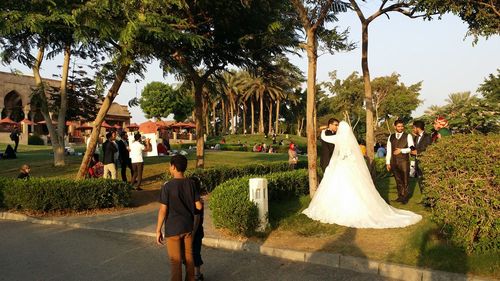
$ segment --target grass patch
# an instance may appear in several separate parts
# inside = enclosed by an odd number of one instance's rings
[[[19,145],[17,159],[0,160],[0,177],[17,177],[21,165],[26,163],[31,166],[31,173],[33,177],[43,177],[52,178],[56,177],[69,178],[74,178],[80,166],[83,157],[71,155],[65,158],[67,165],[63,167],[54,167],[52,150],[50,146],[23,146]],[[288,155],[280,153],[273,154],[244,152],[220,151],[205,151],[205,167],[226,166],[232,166],[256,163],[260,163],[280,161],[288,161]],[[144,181],[160,181],[163,174],[168,171],[169,156],[161,157],[144,157],[145,165],[143,176]],[[188,169],[194,169],[196,165],[196,158],[195,151],[191,150],[188,156]],[[85,152],[85,146],[75,147],[76,152]],[[0,144],[0,150],[5,148],[7,144]],[[306,156],[300,156],[302,161],[306,161]],[[130,178],[129,171],[127,176]]]
[[[272,136],[268,136],[266,139],[264,134],[252,134],[254,135],[249,134],[245,135],[241,134],[231,135],[211,137],[207,138],[207,143],[213,144],[218,143],[224,138],[227,144],[238,144],[238,140],[242,144],[246,144],[252,147],[256,143],[265,143],[268,145],[272,144]],[[301,147],[307,147],[307,139],[308,138],[289,134],[287,139],[285,134],[281,135],[277,135],[276,138],[278,144],[280,140],[284,140],[284,144],[288,144],[292,141],[297,144]]]
[[[279,201],[272,201],[269,205],[269,217],[271,229],[263,238],[267,244],[272,245],[279,243],[284,247],[288,245],[299,245],[302,250],[332,252],[409,265],[459,273],[468,273],[498,278],[500,274],[500,256],[496,254],[475,254],[469,255],[440,236],[439,227],[429,219],[429,212],[420,204],[421,196],[419,188],[415,181],[411,181],[410,190],[413,194],[410,202],[406,205],[391,202],[394,207],[413,211],[423,215],[423,220],[417,224],[405,228],[387,229],[357,229],[331,224],[324,224],[310,219],[301,213],[310,203],[310,196],[302,196]],[[385,200],[398,198],[394,178],[379,179],[376,184],[378,190]],[[279,237],[281,242],[273,241]]]

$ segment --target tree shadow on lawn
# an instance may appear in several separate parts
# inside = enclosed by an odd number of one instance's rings
[[[380,195],[386,202],[386,203],[390,205],[394,205],[391,201],[397,199],[397,189],[395,181],[392,175],[387,177],[379,178],[375,180],[375,184],[376,188]],[[417,179],[411,178],[409,180],[409,197],[411,201],[411,199],[420,200],[420,192],[416,193],[415,192],[417,188],[416,187],[418,184]]]
[[[339,262],[346,263],[355,268],[367,268],[369,262],[365,259],[361,259],[367,257],[361,248],[357,246],[356,239],[358,229],[329,224],[322,223],[312,220],[301,213],[304,208],[308,206],[311,199],[307,196],[297,197],[290,197],[283,200],[271,201],[269,205],[269,220],[271,229],[264,233],[260,233],[261,238],[267,239],[272,231],[278,230],[289,231],[297,235],[296,239],[302,237],[311,243],[318,243],[318,248],[314,245],[308,245],[316,249],[308,259],[320,261],[320,263],[335,264],[338,266]],[[332,253],[349,256],[339,260],[339,255],[329,254],[325,253]],[[329,242],[324,243],[328,238]],[[313,240],[317,238],[320,240]]]
[[[300,212],[309,205],[310,200],[308,196],[290,197],[285,200],[269,201],[269,217],[270,227],[266,232],[257,234],[256,236],[279,247],[296,247],[317,253],[313,258],[325,257],[324,253],[335,253],[348,256],[368,258],[385,262],[401,264],[451,272],[476,274],[490,276],[497,276],[499,271],[498,260],[494,255],[468,255],[461,249],[455,246],[439,233],[440,227],[430,220],[428,211],[421,205],[412,202],[406,206],[397,204],[396,208],[409,209],[423,215],[424,219],[415,225],[404,228],[386,229],[379,230],[373,229],[356,229],[313,221]],[[369,266],[368,260],[347,258],[343,260],[354,266]]]
[[[409,260],[414,265],[423,268],[428,268],[436,270],[467,274],[470,269],[469,262],[470,257],[461,249],[455,246],[439,233],[439,227],[428,218],[424,218],[420,225],[411,235],[407,240],[406,245],[395,252],[388,255],[388,261],[398,263],[408,263]],[[431,273],[429,280],[437,279],[438,277],[433,278]]]

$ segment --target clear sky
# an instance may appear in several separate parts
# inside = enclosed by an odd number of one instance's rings
[[[478,87],[490,73],[496,73],[496,69],[500,67],[500,37],[496,36],[488,39],[481,38],[476,46],[472,45],[472,37],[465,38],[468,26],[457,17],[452,15],[444,16],[442,20],[424,21],[420,19],[411,19],[395,13],[389,18],[381,16],[370,24],[369,45],[369,65],[372,79],[379,76],[385,76],[397,71],[401,76],[400,81],[408,85],[423,81],[421,97],[425,101],[412,115],[419,116],[431,105],[442,105],[450,93],[469,91],[474,93]],[[351,52],[332,55],[325,54],[320,56],[318,60],[318,82],[328,80],[328,73],[337,69],[337,78],[344,79],[355,70],[361,73],[361,51],[359,43],[357,48]],[[125,83],[122,87],[116,101],[125,104],[135,96],[139,96],[144,86],[151,81],[163,81],[169,83],[176,82],[172,77],[164,78],[157,62],[148,67],[145,79],[137,84],[133,83],[135,77],[129,77],[130,83]],[[360,23],[356,15],[352,12],[340,15],[338,25],[350,29],[350,40],[358,44],[361,39]],[[61,71],[56,66],[62,62],[60,58],[58,61],[46,62],[42,70],[42,75],[48,78]],[[295,56],[291,57],[291,61],[298,66],[306,75],[307,61],[305,54],[300,58]],[[146,120],[140,108],[136,107],[130,109],[132,114],[132,121],[140,123]],[[8,71],[12,68],[18,69],[27,74],[31,74],[30,70],[18,64],[0,65],[0,71]],[[362,9],[371,9],[368,4]]]

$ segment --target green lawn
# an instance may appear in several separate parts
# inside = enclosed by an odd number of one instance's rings
[[[218,143],[224,138],[227,144],[237,144],[239,140],[242,144],[246,143],[247,145],[252,146],[257,143],[265,143],[268,145],[272,144],[272,139],[269,135],[266,139],[264,134],[259,134],[249,135],[251,134],[244,135],[238,134],[240,135],[230,135],[213,137],[209,137],[207,141],[209,143]],[[285,144],[288,144],[292,141],[297,144],[301,147],[306,147],[307,142],[307,138],[295,135],[291,135],[289,134],[287,139],[287,135],[277,135],[276,140],[278,142],[283,139]]]
[[[440,227],[431,221],[429,210],[420,204],[421,194],[418,185],[415,181],[411,181],[413,196],[407,205],[391,202],[395,207],[410,210],[423,215],[423,220],[415,225],[400,229],[356,229],[330,224],[324,224],[310,219],[301,213],[309,204],[310,200],[309,195],[276,202],[269,202],[269,215],[271,230],[262,238],[267,244],[287,247],[283,244],[299,245],[301,249],[306,250],[332,252],[364,257],[379,260],[447,271],[499,277],[500,273],[500,260],[498,254],[478,254],[468,255],[462,250],[450,244],[439,234]],[[384,199],[397,199],[395,180],[391,177],[377,180],[377,188]]]
[[[47,146],[24,146],[20,145],[18,149],[17,159],[0,160],[0,177],[16,177],[22,164],[26,163],[31,165],[31,175],[37,177],[62,177],[71,178],[75,176],[82,160],[82,156],[68,156],[65,158],[67,165],[63,167],[53,167],[53,157],[51,148]],[[288,155],[279,153],[273,154],[245,152],[215,151],[206,150],[205,162],[207,167],[211,167],[225,165],[243,165],[253,163],[259,163],[273,161],[288,161]],[[145,161],[144,178],[146,182],[152,182],[160,180],[163,173],[167,171],[170,158],[168,155],[163,157],[145,157]],[[188,169],[194,168],[196,164],[195,159],[195,151],[191,150],[188,155],[189,163]],[[80,152],[84,152],[84,147],[75,147],[76,151]],[[6,145],[0,143],[0,150],[4,150]],[[303,155],[302,159],[306,159]]]

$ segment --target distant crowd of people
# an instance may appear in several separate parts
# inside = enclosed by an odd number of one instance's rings
[[[115,179],[117,178],[117,171],[119,166],[121,169],[121,177],[124,182],[127,182],[127,169],[129,169],[131,173],[131,179],[130,181],[138,191],[142,190],[141,186],[144,167],[143,153],[152,151],[152,146],[149,138],[144,138],[138,133],[134,135],[134,139],[130,144],[129,142],[127,133],[123,131],[118,136],[116,131],[106,133],[106,140],[102,145],[102,162],[100,161],[98,153],[94,153],[89,165],[88,174],[90,178],[97,178],[101,177]]]

